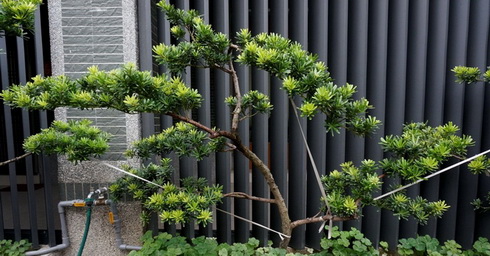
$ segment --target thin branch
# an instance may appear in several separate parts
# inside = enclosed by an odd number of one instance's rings
[[[238,77],[236,72],[234,68],[232,60],[230,60],[229,64],[231,72],[233,87],[234,87],[235,95],[237,102],[237,104],[233,112],[232,124],[231,131],[235,133],[237,131],[238,127],[239,120],[239,116],[241,112],[241,98],[242,100],[240,89]]]
[[[29,152],[27,153],[26,153],[22,155],[6,161],[2,162],[0,162],[0,166],[6,165],[11,163],[22,159],[27,157],[28,156],[33,155],[31,154],[33,153]]]
[[[328,214],[322,216],[316,217],[312,217],[299,220],[298,220],[291,222],[291,226],[293,229],[298,226],[306,224],[313,223],[329,221],[337,222],[338,221],[344,221],[357,219],[359,217],[356,215],[345,217],[334,216],[332,215]]]
[[[258,197],[249,195],[243,192],[232,192],[230,193],[224,194],[223,197],[230,197],[247,199],[257,201],[274,204],[276,203],[276,200],[267,198]]]

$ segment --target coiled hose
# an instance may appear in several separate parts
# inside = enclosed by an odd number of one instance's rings
[[[85,228],[80,246],[78,252],[77,256],[82,256],[83,250],[87,239],[89,228],[90,228],[91,216],[93,201],[95,201],[91,198],[86,198],[85,201],[87,207],[86,208],[86,217]]]

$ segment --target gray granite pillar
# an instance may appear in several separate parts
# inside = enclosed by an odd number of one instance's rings
[[[122,63],[131,62],[138,63],[137,44],[136,0],[48,0],[53,75],[59,75],[64,74],[75,79],[85,74],[89,66],[98,65],[100,70],[110,70],[120,67]],[[61,120],[67,120],[85,118],[91,120],[94,125],[113,134],[110,144],[111,149],[99,159],[74,165],[62,157],[57,158],[59,162],[58,179],[62,200],[84,199],[91,190],[108,185],[122,175],[100,163],[107,162],[116,165],[127,163],[135,165],[140,163],[125,158],[122,154],[130,143],[140,137],[141,131],[139,115],[129,115],[116,111],[104,109],[83,110],[60,108],[55,111],[56,119]],[[115,248],[115,233],[107,218],[109,210],[107,206],[98,206],[93,208],[92,223],[84,251],[84,255],[124,255],[128,253]],[[140,206],[135,202],[120,203],[118,208],[123,228],[122,238],[126,244],[135,245],[139,244],[139,237],[143,234],[142,226],[139,220]],[[76,255],[81,239],[85,223],[85,213],[83,209],[68,208],[66,213],[71,244],[69,248],[59,253],[61,255]]]

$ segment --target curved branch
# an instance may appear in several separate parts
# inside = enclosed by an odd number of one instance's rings
[[[330,220],[335,222],[337,221],[341,221],[354,220],[358,218],[358,216],[356,215],[345,217],[334,216],[329,214],[317,217],[312,217],[291,222],[291,226],[293,229],[298,226],[306,224],[313,223],[328,221]]]
[[[230,193],[224,194],[223,197],[229,197],[240,198],[257,201],[274,204],[276,203],[276,200],[267,198],[258,197],[249,195],[243,192],[232,192]]]
[[[33,154],[31,152],[27,152],[29,153],[26,153],[22,155],[6,161],[2,162],[0,162],[0,166],[6,165],[16,161],[20,160],[29,156]]]

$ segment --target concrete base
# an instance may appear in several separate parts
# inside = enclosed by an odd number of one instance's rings
[[[82,255],[95,255],[114,256],[127,255],[130,251],[120,249],[116,247],[115,236],[115,232],[113,227],[109,220],[109,206],[95,206],[92,210],[92,215],[90,227],[88,235]],[[140,220],[141,207],[138,202],[126,202],[122,203],[118,203],[117,208],[119,212],[119,216],[122,222],[121,229],[123,243],[128,245],[141,246],[140,238],[143,234],[143,229]],[[84,208],[67,207],[65,210],[68,231],[70,239],[70,247],[59,252],[50,254],[51,256],[77,255],[82,238],[85,226],[86,212]]]

